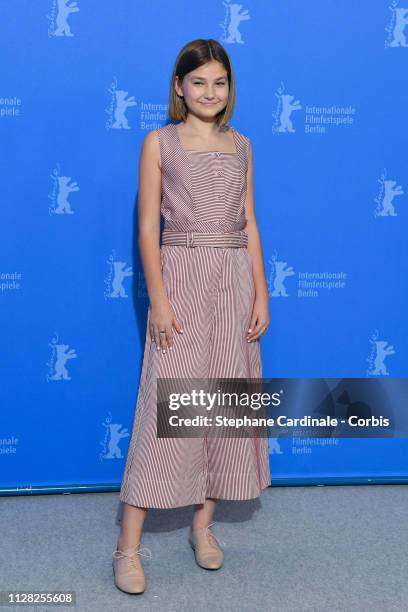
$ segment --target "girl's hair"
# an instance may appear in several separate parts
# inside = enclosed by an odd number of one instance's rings
[[[175,90],[175,86],[176,76],[178,76],[180,85],[186,74],[213,60],[217,60],[223,65],[227,72],[227,76],[229,84],[229,93],[226,107],[217,114],[216,122],[220,128],[227,125],[232,115],[236,96],[235,79],[231,62],[227,53],[222,45],[213,39],[196,39],[186,44],[181,50],[176,60],[171,80],[170,89],[168,114],[171,119],[186,121],[188,110],[183,97],[178,95]]]

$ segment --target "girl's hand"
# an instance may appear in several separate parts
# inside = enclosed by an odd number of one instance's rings
[[[247,341],[253,341],[260,337],[261,335],[265,334],[270,322],[269,314],[269,310],[268,297],[267,296],[263,297],[256,297],[254,303],[251,320],[247,335]]]
[[[167,348],[173,348],[174,343],[173,338],[173,325],[179,333],[184,333],[176,316],[173,308],[168,299],[164,299],[157,304],[151,305],[150,312],[150,320],[149,327],[151,340],[156,343],[157,350],[161,349],[164,354]],[[163,330],[166,333],[158,333]]]

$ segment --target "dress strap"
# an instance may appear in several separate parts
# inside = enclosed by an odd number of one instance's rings
[[[245,136],[238,131],[232,127],[233,131],[234,131],[235,141],[237,143],[238,151],[237,151],[241,159],[243,168],[247,171],[248,165],[249,153],[249,149],[250,143],[249,138]]]
[[[178,145],[178,137],[175,128],[176,123],[169,123],[155,130],[158,135],[160,147],[160,161],[162,168],[166,168],[168,164],[174,165],[175,164],[183,164],[184,161],[183,156],[184,152]]]

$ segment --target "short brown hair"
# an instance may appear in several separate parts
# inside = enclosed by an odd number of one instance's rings
[[[224,47],[217,41],[213,39],[196,39],[186,44],[181,50],[176,60],[171,80],[170,89],[168,115],[170,119],[186,121],[188,110],[183,97],[178,96],[175,90],[176,75],[179,77],[179,82],[181,82],[186,74],[207,63],[213,60],[217,60],[223,65],[227,72],[229,87],[229,93],[226,107],[217,115],[216,122],[220,128],[227,125],[232,115],[235,103],[236,91],[234,73],[230,59]]]

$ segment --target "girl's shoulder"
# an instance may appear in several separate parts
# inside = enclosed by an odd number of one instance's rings
[[[151,131],[156,133],[158,137],[161,147],[169,146],[173,145],[174,146],[177,142],[177,133],[175,129],[176,124],[178,123],[172,122],[161,126]]]
[[[244,150],[246,154],[247,155],[248,155],[250,146],[251,146],[251,141],[249,137],[245,134],[242,132],[238,130],[233,126],[228,126],[232,128],[239,143]]]
[[[165,124],[157,128],[153,131],[160,131],[158,132],[168,131],[174,127],[172,126],[178,125],[174,122],[170,122],[170,123]]]
[[[155,133],[155,138],[158,140],[160,157],[159,164],[160,170],[166,167],[168,163],[172,163],[177,155],[179,146],[177,133],[175,129],[176,123],[172,122],[156,128],[150,131],[149,134]]]
[[[162,126],[161,126],[151,130],[151,133],[155,133],[160,137],[166,134],[169,130],[169,126],[173,125],[171,124],[167,124]]]
[[[156,128],[151,130],[148,134],[155,134],[155,138],[158,139],[159,143],[160,150],[162,154],[174,144],[176,140],[176,133],[173,131],[174,123],[169,123]]]

